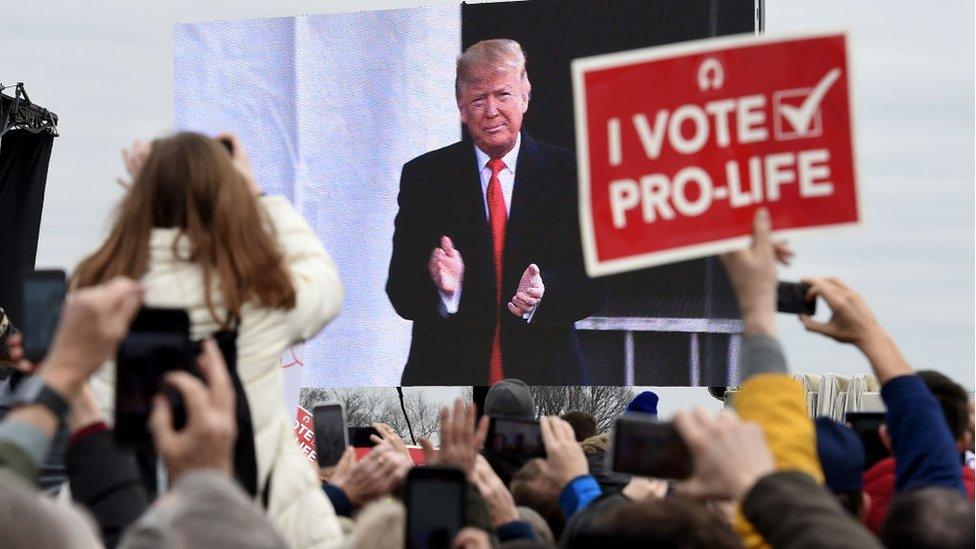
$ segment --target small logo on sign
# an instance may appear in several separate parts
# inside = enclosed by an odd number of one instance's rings
[[[716,90],[721,89],[724,83],[724,68],[718,60],[712,57],[703,60],[699,66],[697,76],[699,88],[703,92],[712,89]]]
[[[841,71],[838,67],[829,71],[817,84],[814,88],[807,88],[784,90],[773,93],[774,125],[776,140],[786,140],[819,137],[823,130],[820,106],[827,93],[840,76]]]

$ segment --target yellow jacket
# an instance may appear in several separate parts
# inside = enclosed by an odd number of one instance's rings
[[[806,393],[801,384],[786,374],[776,373],[765,373],[753,376],[745,383],[734,397],[734,408],[740,418],[758,423],[762,428],[775,463],[777,470],[797,470],[808,474],[820,484],[825,483],[817,452],[815,427],[807,412]],[[734,526],[747,548],[770,547],[767,543],[744,517],[738,508]]]

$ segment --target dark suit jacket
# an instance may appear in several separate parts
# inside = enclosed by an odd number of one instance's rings
[[[499,305],[501,309],[501,340],[504,374],[534,384],[579,384],[588,382],[573,323],[593,313],[599,305],[598,292],[594,292],[583,268],[578,223],[576,163],[572,152],[536,141],[523,131],[506,234],[502,303],[496,303],[492,245],[473,142],[466,140],[425,154],[403,165],[391,261],[386,291],[397,314],[413,322],[411,348],[402,379],[402,385],[487,385],[490,349]],[[445,318],[440,314],[440,296],[428,273],[428,261],[442,234],[450,237],[465,262],[459,312]],[[516,291],[520,277],[530,263],[538,264],[546,291],[529,324],[511,314],[505,306]]]

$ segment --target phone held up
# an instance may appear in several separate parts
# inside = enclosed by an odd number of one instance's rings
[[[797,314],[812,316],[816,314],[817,299],[807,300],[806,296],[810,288],[809,284],[779,281],[777,288],[777,311],[782,313]]]
[[[412,468],[407,475],[405,489],[406,517],[406,540],[408,549],[447,549],[464,524],[466,479],[464,473],[457,469],[445,467],[426,466]]]
[[[315,404],[313,408],[315,449],[319,467],[328,467],[336,465],[339,461],[349,443],[347,426],[343,408],[341,404],[329,404],[320,402]]]
[[[491,417],[486,442],[486,449],[499,454],[513,455],[528,459],[537,457],[542,458],[546,457],[545,447],[542,439],[539,421],[519,418]]]
[[[66,293],[66,276],[64,270],[37,270],[24,273],[22,281],[22,323],[20,327],[23,334],[23,347],[25,358],[34,363],[40,362],[47,353],[57,329]]]
[[[173,414],[174,427],[179,430],[185,425],[186,416],[181,395],[175,388],[164,386],[163,377],[167,372],[175,370],[185,371],[199,377],[195,364],[196,353],[190,339],[190,321],[186,310],[143,307],[136,315],[127,334],[118,347],[116,358],[115,435],[117,442],[126,445],[139,445],[151,442],[147,424],[154,396],[161,392],[169,399]]]
[[[625,414],[617,419],[614,427],[613,442],[609,459],[612,471],[661,479],[685,479],[692,475],[692,459],[688,448],[675,427],[669,422],[662,422],[653,417],[636,414]]]

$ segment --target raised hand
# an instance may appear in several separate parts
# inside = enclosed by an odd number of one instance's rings
[[[476,422],[476,409],[473,403],[464,404],[459,398],[453,404],[453,411],[447,407],[442,408],[440,415],[440,449],[436,450],[431,442],[424,437],[419,440],[423,450],[426,463],[431,464],[452,466],[461,470],[470,478],[475,465],[476,458],[479,454],[487,434],[489,416],[483,416],[480,421]]]
[[[764,208],[759,208],[754,215],[752,243],[747,249],[722,254],[721,259],[737,298],[745,326],[746,335],[759,334],[776,335],[775,321],[777,276],[776,261],[787,264],[793,252],[784,244],[776,244],[771,239],[771,223],[768,211]]]
[[[540,420],[540,428],[547,456],[545,460],[546,468],[561,488],[577,477],[588,474],[588,464],[585,454],[577,441],[573,430],[569,423],[555,416],[542,416]]]
[[[67,398],[73,398],[87,380],[113,352],[119,342],[126,335],[130,324],[141,304],[143,291],[141,285],[131,279],[116,277],[108,282],[95,286],[76,290],[69,294],[63,307],[57,331],[48,354],[39,369],[40,374],[50,386]]]
[[[492,523],[495,528],[514,521],[519,520],[519,514],[512,495],[484,457],[478,454],[471,477],[472,481],[478,489],[488,508]]]
[[[353,449],[349,446],[328,481],[342,490],[354,506],[360,507],[372,500],[388,495],[399,485],[413,465],[412,461],[401,453],[388,441],[383,441],[372,449],[364,458],[356,463]]]
[[[528,266],[522,275],[516,292],[507,305],[510,312],[514,315],[521,318],[526,314],[531,312],[538,304],[541,300],[545,292],[545,287],[538,266],[533,263]]]
[[[262,190],[257,183],[250,165],[247,153],[235,134],[227,132],[217,135],[215,139],[228,141],[231,145],[231,156],[234,166],[243,178],[248,189],[254,197],[262,194]]]
[[[828,322],[823,323],[813,320],[809,315],[801,315],[800,320],[808,330],[822,334],[844,343],[862,344],[870,338],[879,336],[883,331],[864,299],[837,278],[809,278],[802,281],[810,285],[807,295],[807,300],[822,296],[832,310],[832,316]]]
[[[449,236],[442,236],[440,246],[432,251],[429,263],[429,270],[432,281],[438,289],[448,295],[453,295],[458,289],[462,283],[464,271],[464,264],[460,253],[454,246]]]
[[[122,177],[117,177],[116,182],[125,189],[129,189],[132,185],[142,168],[152,149],[152,144],[137,139],[132,144],[130,148],[122,150],[122,156],[124,165],[129,176],[128,180]]]
[[[896,376],[912,374],[912,369],[902,355],[894,341],[881,326],[876,319],[865,301],[860,295],[836,278],[810,278],[803,281],[811,286],[806,298],[823,297],[833,313],[829,321],[821,323],[806,315],[799,318],[807,330],[825,335],[843,343],[855,344],[868,358],[877,377],[882,384]]]
[[[761,428],[755,423],[742,421],[730,412],[722,412],[714,417],[700,408],[678,412],[674,419],[674,424],[691,452],[694,468],[692,477],[677,484],[676,489],[686,496],[710,499],[722,499],[741,500],[753,485],[762,477],[774,471],[774,463]]]
[[[385,423],[379,422],[375,422],[371,424],[377,431],[380,435],[370,435],[370,439],[378,445],[384,441],[389,441],[395,450],[403,455],[412,462],[413,460],[404,442],[395,429]]]

